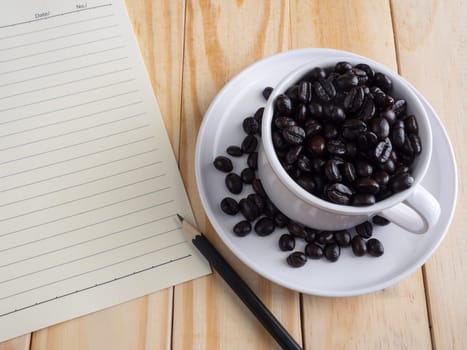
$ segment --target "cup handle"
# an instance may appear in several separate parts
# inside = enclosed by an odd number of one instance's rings
[[[414,233],[425,233],[438,221],[441,210],[438,202],[431,193],[421,186],[418,186],[409,197],[402,203],[390,208],[381,211],[378,215],[382,216],[402,228]]]

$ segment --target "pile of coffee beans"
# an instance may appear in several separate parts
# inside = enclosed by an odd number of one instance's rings
[[[342,205],[365,206],[371,205],[411,186],[414,180],[411,174],[411,167],[415,158],[422,152],[422,145],[419,137],[416,116],[407,114],[407,102],[403,99],[395,99],[392,95],[392,81],[388,76],[375,71],[367,64],[358,64],[354,66],[347,62],[339,62],[333,67],[327,70],[316,66],[283,94],[278,95],[274,102],[274,113],[271,129],[273,145],[279,160],[291,178],[307,191],[325,200]],[[263,96],[269,96],[272,91],[268,88],[263,91]]]
[[[309,89],[298,83],[285,94],[290,101],[291,111],[287,117],[276,113],[274,117],[273,135],[279,133],[274,144],[279,157],[293,178],[303,187],[315,194],[316,189],[322,186],[322,193],[330,193],[332,198],[339,198],[347,192],[351,200],[341,204],[367,205],[372,203],[357,204],[357,201],[368,195],[363,184],[374,186],[369,179],[376,181],[379,187],[377,192],[371,194],[380,199],[402,189],[410,176],[409,164],[421,150],[416,119],[405,114],[406,106],[404,99],[396,101],[384,91],[390,91],[392,84],[388,78],[372,71],[367,65],[352,66],[340,61],[331,72],[316,68],[306,77],[315,77],[321,87]],[[213,161],[214,167],[225,174],[225,186],[239,200],[229,196],[221,199],[220,209],[227,215],[243,217],[232,228],[233,234],[242,237],[253,232],[261,237],[278,233],[278,249],[289,253],[285,261],[292,267],[302,267],[309,259],[325,259],[331,262],[337,261],[341,254],[341,249],[350,248],[356,257],[369,256],[378,257],[384,254],[383,244],[373,236],[373,225],[384,226],[390,224],[387,219],[377,216],[349,230],[329,231],[317,230],[293,221],[280,211],[269,198],[256,174],[258,157],[257,148],[261,134],[261,125],[264,108],[260,107],[252,116],[245,117],[242,124],[245,135],[239,145],[227,146],[225,155],[219,155]],[[330,89],[328,83],[323,83],[320,79],[337,85],[336,94],[349,95],[354,86],[366,87],[363,92],[370,118],[359,119],[341,107],[331,107],[337,96],[326,98]],[[386,113],[394,112],[394,120],[390,125],[391,132],[381,140],[371,125],[376,114],[381,115],[381,102],[375,103],[375,94],[386,101]],[[385,162],[378,162],[375,149],[380,142],[384,142],[394,148]],[[333,120],[312,118],[325,108],[334,108]],[[299,95],[310,101],[307,106],[302,103],[297,104],[292,89],[298,89]],[[233,158],[245,158],[245,166],[240,169],[234,169]],[[361,129],[348,127],[348,122],[358,120],[364,123]],[[405,145],[408,139],[411,146],[416,143],[419,147],[410,154]],[[262,92],[265,99],[269,98],[273,88],[267,86]],[[296,250],[296,240],[305,241],[305,247],[302,251]],[[321,152],[319,156],[304,146],[304,142],[313,144],[315,151]],[[285,97],[276,98],[276,106],[289,103]],[[325,180],[330,176],[338,178],[342,179],[329,185]],[[296,120],[299,106],[305,106],[306,111],[299,112],[302,116]],[[276,142],[283,143],[284,147],[277,151]],[[342,111],[344,116],[341,125],[336,121],[342,119]],[[316,128],[316,133],[311,132],[309,128]],[[321,136],[322,142],[317,137],[310,141],[315,136]],[[364,141],[360,135],[366,135]],[[345,152],[337,150],[345,148]],[[351,68],[344,71],[343,67]],[[386,162],[389,167],[384,169]],[[354,146],[354,151],[348,152]],[[373,103],[368,102],[369,97]]]

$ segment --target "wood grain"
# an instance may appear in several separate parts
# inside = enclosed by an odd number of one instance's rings
[[[363,296],[350,298],[323,298],[311,296],[303,296],[303,326],[305,349],[427,349],[431,347],[422,275],[420,270],[397,285],[382,291]],[[306,47],[329,47],[351,51],[376,60],[397,71],[397,64],[392,27],[390,7],[388,1],[345,1],[311,2],[298,0],[291,3],[291,23],[293,48]]]
[[[438,250],[425,266],[425,274],[434,348],[439,350],[460,349],[467,349],[467,301],[466,297],[467,277],[467,241],[465,234],[465,228],[467,224],[467,207],[465,175],[467,174],[467,162],[465,156],[465,137],[467,130],[465,119],[467,88],[467,25],[465,21],[467,17],[467,4],[462,1],[404,1],[392,1],[395,32],[398,44],[400,67],[403,74],[417,87],[433,106],[447,129],[455,152],[458,169],[459,189],[457,208],[453,222],[444,241]]]
[[[185,61],[183,79],[181,157],[180,166],[199,225],[264,302],[298,341],[300,341],[299,295],[270,283],[253,273],[232,256],[219,241],[207,222],[199,200],[194,177],[194,152],[197,133],[203,116],[213,98],[219,90],[231,77],[250,64],[263,57],[288,48],[288,7],[285,1],[258,2],[254,1],[191,1],[187,3],[186,28]],[[173,349],[269,349],[278,347],[254,317],[217,274],[175,287]]]
[[[0,350],[29,350],[30,348],[31,334],[30,334],[15,338],[5,342],[0,343]]]

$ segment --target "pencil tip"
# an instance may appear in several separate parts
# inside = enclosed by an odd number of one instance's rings
[[[184,219],[180,214],[176,214],[176,215],[180,222],[183,222],[184,220]]]

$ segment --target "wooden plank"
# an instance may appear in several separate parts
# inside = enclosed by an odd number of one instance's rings
[[[31,334],[30,334],[19,337],[15,338],[5,342],[0,343],[0,350],[30,350]]]
[[[201,206],[195,182],[194,171],[194,152],[197,133],[204,114],[215,95],[228,80],[242,69],[262,57],[288,48],[288,7],[285,1],[258,2],[254,1],[191,1],[187,2],[185,58],[182,99],[182,126],[180,166],[199,225],[248,282],[252,288],[299,342],[300,339],[299,294],[272,284],[253,273],[238,261],[216,237],[209,225]],[[173,349],[263,349],[278,348],[273,340],[221,279],[217,274],[175,287]]]
[[[306,349],[427,349],[431,347],[422,275],[420,270],[397,285],[382,291],[359,297],[345,298],[324,298],[304,295],[302,309],[304,340]],[[306,47],[328,47],[351,51],[379,61],[393,69],[397,69],[389,3],[385,1],[314,1],[299,0],[291,2],[291,28],[293,48]]]
[[[455,217],[444,242],[425,266],[425,278],[427,290],[434,349],[467,349],[467,301],[466,297],[467,283],[467,242],[465,235],[467,224],[467,199],[465,195],[467,168],[465,153],[466,145],[465,136],[467,132],[465,121],[465,112],[467,108],[467,69],[465,63],[467,59],[467,3],[460,1],[404,1],[392,1],[393,16],[399,54],[400,67],[402,72],[422,93],[434,107],[447,129],[454,148],[458,168],[459,192]]]
[[[170,349],[173,294],[173,288],[169,288],[148,296],[105,310],[34,333],[31,349],[66,349],[70,350],[87,348],[136,349]],[[184,1],[141,0],[139,1],[127,1],[127,7],[143,56],[166,126],[175,153],[178,157],[182,63],[184,12]]]

